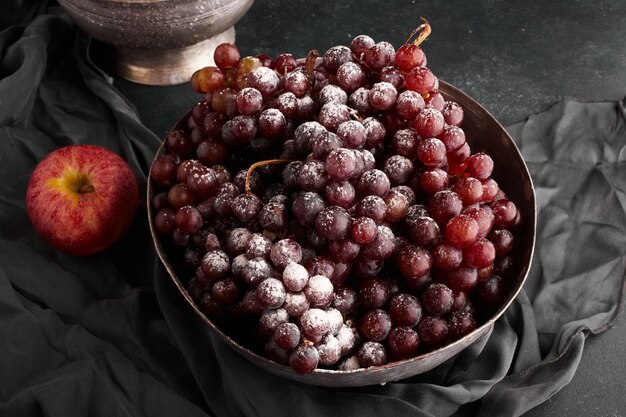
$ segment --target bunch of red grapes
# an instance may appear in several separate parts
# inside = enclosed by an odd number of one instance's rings
[[[415,42],[408,41],[396,51],[392,45],[360,34],[347,46],[333,46],[320,57],[313,50],[306,59],[297,59],[289,53],[241,57],[235,45],[222,43],[214,53],[215,66],[202,68],[193,75],[190,85],[204,96],[191,112],[184,129],[168,132],[162,153],[155,159],[150,176],[157,190],[153,198],[154,228],[179,253],[188,291],[201,311],[252,348],[304,375],[320,367],[349,370],[406,359],[440,347],[468,334],[500,308],[508,292],[507,276],[512,274],[514,231],[521,219],[517,209],[492,179],[493,159],[483,152],[472,153],[462,128],[464,109],[438,92],[438,79],[426,65],[426,58],[419,44],[431,30],[425,21]]]

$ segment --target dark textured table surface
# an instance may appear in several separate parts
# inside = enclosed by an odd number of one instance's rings
[[[388,1],[358,0],[316,2],[299,0],[257,0],[248,13],[237,25],[237,43],[243,55],[289,52],[302,57],[313,48],[323,51],[336,44],[348,44],[354,36],[364,33],[399,46],[419,23],[420,16],[427,17],[434,30],[423,47],[428,57],[429,67],[442,79],[457,86],[475,98],[505,126],[542,110],[564,97],[588,101],[621,100],[626,94],[626,2],[619,0],[610,1],[552,0],[523,2],[489,1]],[[579,368],[571,383],[548,401],[527,414],[533,416],[626,416],[626,398],[624,394],[626,328],[622,313],[615,326],[605,334],[588,338]],[[145,124],[160,136],[191,108],[199,96],[187,85],[164,87],[143,86],[116,79],[118,86],[136,106]]]

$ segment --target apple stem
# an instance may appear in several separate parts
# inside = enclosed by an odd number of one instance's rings
[[[271,165],[287,163],[295,161],[294,159],[272,159],[270,160],[265,160],[256,162],[251,165],[248,169],[246,174],[245,183],[245,190],[246,194],[253,195],[257,196],[251,191],[250,183],[250,178],[252,171],[258,167],[267,165]]]
[[[90,184],[84,184],[79,187],[78,192],[82,194],[91,193],[96,189]]]
[[[419,32],[421,32],[417,37],[413,43],[413,45],[419,46],[431,33],[431,27],[426,18],[420,17],[422,24],[415,29],[409,36],[406,40],[404,44],[408,44],[411,38],[412,38]]]

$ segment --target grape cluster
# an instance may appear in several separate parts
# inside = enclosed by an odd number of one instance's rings
[[[500,307],[507,293],[507,278],[513,267],[514,232],[521,215],[491,176],[494,162],[486,152],[471,152],[462,127],[464,115],[460,104],[445,99],[419,45],[430,26],[424,24],[417,41],[396,48],[365,35],[356,36],[349,46],[333,46],[320,57],[313,50],[306,59],[295,59],[290,53],[241,57],[236,45],[222,44],[215,50],[215,66],[198,69],[190,85],[204,97],[192,110],[184,128],[168,132],[163,151],[154,161],[150,176],[157,190],[152,200],[155,230],[180,254],[187,290],[201,310],[217,323],[247,336],[246,344],[303,375],[321,366],[342,370],[381,365],[435,349],[468,334]]]

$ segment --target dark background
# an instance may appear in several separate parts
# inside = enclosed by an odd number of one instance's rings
[[[423,46],[431,69],[442,79],[460,88],[475,98],[505,126],[545,109],[555,102],[566,97],[586,101],[616,101],[626,97],[626,1],[486,1],[474,2],[457,0],[443,1],[315,1],[258,0],[237,25],[237,44],[243,55],[290,53],[301,57],[314,48],[321,52],[334,45],[348,44],[355,35],[368,34],[377,41],[386,40],[398,47],[418,24],[421,16],[427,18],[434,30]],[[626,413],[624,391],[626,331],[622,314],[614,328],[602,335],[589,337],[580,366],[572,382],[548,401],[527,414],[531,416],[620,416]],[[116,84],[136,106],[145,124],[160,136],[200,98],[188,85],[168,87],[147,87],[116,79]]]

